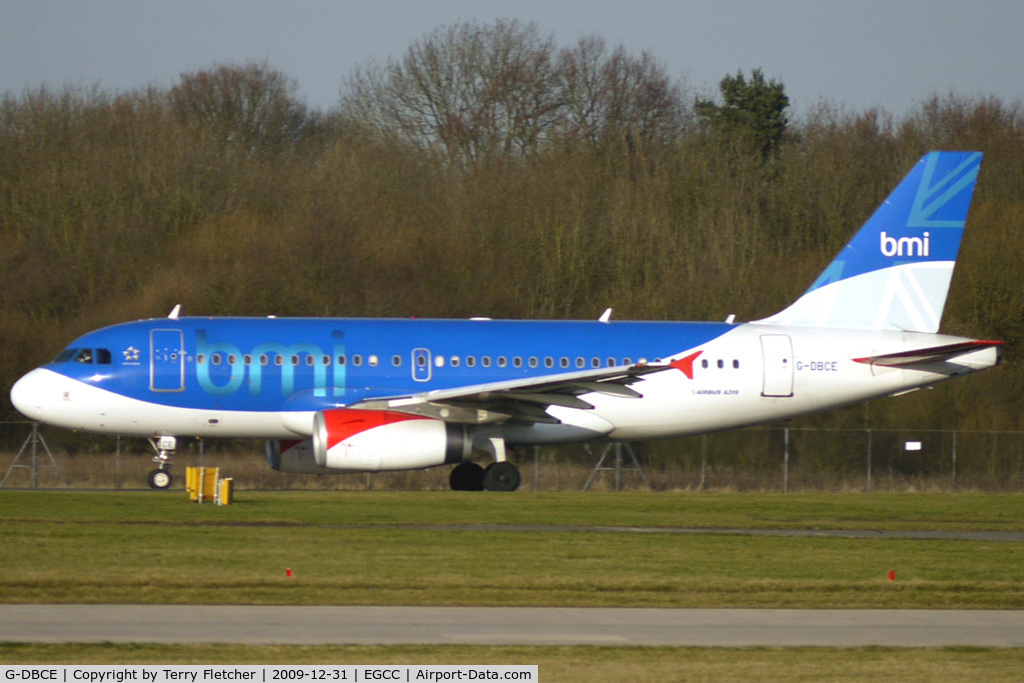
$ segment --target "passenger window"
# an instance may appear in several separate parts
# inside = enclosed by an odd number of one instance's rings
[[[522,366],[522,358],[517,356],[513,358],[513,366],[517,368],[523,367]]]
[[[392,363],[394,367],[400,367],[402,363],[402,358],[398,355],[393,355],[392,359]]]
[[[228,364],[232,366],[236,364],[237,360],[237,356],[233,354],[229,354],[227,358]]]
[[[577,357],[576,360],[576,366],[577,368],[581,368],[585,367],[585,361],[583,357]]]
[[[275,365],[278,366],[283,366],[284,362],[284,357],[280,354],[276,354],[275,357]]]
[[[468,356],[466,359],[466,365],[471,368],[476,366],[476,361],[475,356]]]
[[[628,357],[624,358],[623,357],[622,364],[625,365],[632,365],[632,360]]]
[[[200,365],[202,365],[206,363],[206,358],[204,354],[197,354],[196,359],[196,363]]]
[[[344,355],[339,355],[337,358],[337,365],[341,366],[345,366],[346,364],[346,356]]]
[[[701,361],[701,367],[705,369],[707,369],[709,365],[707,359],[705,359]]]
[[[112,359],[111,352],[107,349],[100,348],[96,350],[96,362],[99,364],[103,364],[107,365],[111,364]]]
[[[734,359],[732,363],[734,369],[738,369],[740,367],[738,359]]]
[[[352,364],[357,367],[362,365],[362,359],[361,355],[357,354],[352,356]]]
[[[554,366],[554,359],[551,357],[545,357],[544,362],[545,367],[548,368],[553,368]]]
[[[453,356],[451,357],[450,358],[450,365],[453,367],[459,367],[461,361],[459,356]]]
[[[307,366],[311,366],[315,364],[315,359],[313,355],[309,353],[306,357],[306,364]]]
[[[221,364],[221,360],[222,358],[220,354],[216,353],[214,353],[211,357],[211,364],[216,366]]]
[[[717,367],[720,369],[724,368],[724,361],[720,359],[717,362]]]
[[[250,354],[247,354],[243,355],[243,362],[245,366],[250,366],[252,363],[252,357]]]
[[[497,360],[497,363],[498,367],[502,367],[502,368],[506,367],[507,363],[507,359],[503,356],[499,356]]]
[[[533,357],[531,356],[528,361],[529,367],[532,368],[537,368],[539,363],[539,362],[537,357]]]
[[[300,359],[298,355],[292,355],[291,358],[291,365],[294,366],[298,366],[300,363]]]
[[[371,367],[377,367],[379,363],[379,358],[375,355],[370,355],[368,358],[368,365]]]
[[[437,368],[442,368],[445,364],[445,357],[441,355],[436,355],[434,358],[434,363]]]
[[[593,368],[598,368],[601,366],[601,362],[599,358],[594,356],[591,360],[591,364]]]
[[[568,368],[570,363],[569,364],[569,359],[566,357],[561,357],[560,360],[560,364],[562,368]]]
[[[261,354],[259,357],[259,365],[264,366],[268,365],[269,361],[269,357],[265,354]]]
[[[323,366],[329,366],[331,363],[331,356],[327,355],[323,355],[321,359],[321,362]]]
[[[483,356],[481,359],[481,365],[486,368],[489,368],[491,364],[491,358],[488,356]]]

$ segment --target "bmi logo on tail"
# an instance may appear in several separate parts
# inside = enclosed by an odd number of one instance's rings
[[[898,239],[887,235],[886,231],[881,231],[880,236],[880,249],[882,254],[887,257],[900,256],[910,256],[929,257],[930,236],[929,232],[924,232],[922,238],[912,237],[902,237]]]

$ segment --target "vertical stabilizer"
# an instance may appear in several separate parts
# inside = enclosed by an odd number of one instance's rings
[[[757,322],[773,324],[845,329],[898,330],[933,333],[938,330],[982,157],[981,152],[932,152],[923,157],[802,297],[780,313]]]

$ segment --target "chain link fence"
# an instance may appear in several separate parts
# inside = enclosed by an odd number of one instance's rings
[[[944,491],[1024,492],[1024,431],[837,429],[769,427],[748,429],[677,439],[615,446],[610,444],[574,445],[520,449],[509,454],[522,473],[522,489],[546,491],[600,490],[835,492]],[[4,488],[145,488],[154,451],[146,439],[88,435],[26,422],[0,423],[0,476]],[[448,467],[406,472],[325,476],[283,474],[269,470],[260,441],[180,439],[174,467],[175,488],[183,487],[184,467],[190,465],[217,466],[241,489],[438,490],[447,488]]]

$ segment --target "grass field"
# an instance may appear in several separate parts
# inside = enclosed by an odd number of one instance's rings
[[[1024,543],[951,540],[915,540],[651,533],[606,533],[579,527],[699,527],[704,528],[1021,530],[1021,495],[949,494],[535,494],[489,495],[442,492],[243,492],[229,507],[190,504],[182,493],[1,492],[0,500],[0,602],[489,605],[735,607],[1024,608]],[[532,525],[530,529],[473,529],[472,524]]]
[[[379,604],[851,607],[1024,607],[1024,543],[1002,542],[732,536],[723,534],[605,533],[595,527],[907,530],[1022,530],[1024,496],[975,494],[865,494],[573,493],[462,494],[447,492],[241,492],[229,507],[190,504],[182,492],[65,492],[0,491],[0,602]],[[637,681],[690,680],[1018,680],[1024,667],[1024,649],[509,647],[331,647],[196,645],[30,644],[0,643],[0,663],[259,663],[538,664],[542,680]],[[528,530],[473,529],[473,525],[528,525]]]

